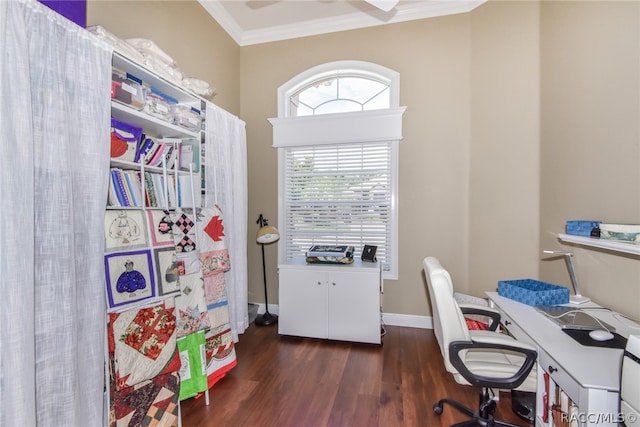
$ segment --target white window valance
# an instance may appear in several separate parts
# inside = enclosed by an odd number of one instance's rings
[[[273,118],[269,119],[273,127],[273,147],[278,148],[294,146],[376,142],[383,141],[400,141],[402,137],[402,117],[407,107],[397,107],[388,109],[358,112],[340,113],[312,116],[284,118]]]

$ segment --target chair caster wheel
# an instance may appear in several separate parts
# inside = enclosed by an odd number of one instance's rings
[[[439,415],[443,413],[443,405],[437,403],[433,405],[433,410],[435,414]]]

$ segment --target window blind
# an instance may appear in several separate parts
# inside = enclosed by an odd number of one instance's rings
[[[377,257],[385,271],[389,269],[389,256],[391,252],[392,214],[392,142],[368,142],[364,143],[285,147],[284,190],[285,259],[289,260],[303,255],[314,244],[337,245],[353,245],[358,256],[365,244],[378,246]]]

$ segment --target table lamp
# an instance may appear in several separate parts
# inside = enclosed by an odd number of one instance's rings
[[[277,316],[269,312],[268,305],[267,280],[266,276],[265,255],[264,245],[267,244],[273,243],[279,240],[280,236],[278,231],[274,226],[268,225],[268,221],[261,213],[257,221],[260,227],[256,235],[256,241],[261,245],[264,287],[265,305],[265,313],[256,317],[255,321],[256,325],[262,326],[266,326],[277,323]]]
[[[575,272],[572,261],[573,252],[565,251],[544,250],[543,253],[552,255],[563,256],[565,260],[567,266],[574,291],[575,295],[570,295],[570,304],[581,304],[589,302],[590,298],[582,296],[580,290],[576,277]]]

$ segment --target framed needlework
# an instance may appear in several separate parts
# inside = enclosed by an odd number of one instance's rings
[[[110,310],[123,306],[141,301],[156,296],[156,284],[151,251],[147,249],[124,252],[117,252],[105,255],[105,265],[107,300],[108,306]]]
[[[152,247],[167,246],[174,246],[174,238],[172,232],[172,223],[169,211],[157,210],[148,210],[147,214]]]
[[[157,277],[158,294],[161,296],[180,292],[178,261],[176,260],[174,246],[159,248],[154,248],[154,255]]]
[[[105,213],[105,247],[108,252],[115,250],[128,250],[148,246],[146,220],[142,211],[128,210],[107,210]]]

